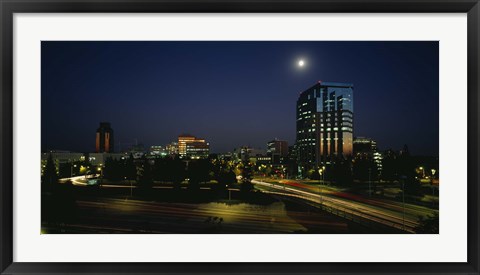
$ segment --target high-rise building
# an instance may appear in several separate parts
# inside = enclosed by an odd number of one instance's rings
[[[288,142],[276,139],[275,139],[273,140],[268,142],[267,145],[267,155],[272,158],[271,159],[271,164],[282,164],[286,162],[286,158],[288,154]]]
[[[287,141],[280,140],[276,139],[273,140],[268,142],[267,145],[267,154],[270,155],[277,155],[281,157],[286,157],[288,154],[288,145]]]
[[[299,165],[305,168],[314,168],[337,157],[344,157],[352,155],[353,151],[353,84],[346,83],[324,82],[320,82],[301,93],[297,101],[297,141],[298,159]]]
[[[113,130],[108,122],[101,122],[99,127],[96,132],[96,152],[99,153],[107,152],[108,153],[114,152],[114,139]]]
[[[178,151],[181,158],[189,158],[194,159],[203,158],[207,158],[209,154],[209,144],[204,139],[200,139],[188,134],[183,134],[178,137]]]

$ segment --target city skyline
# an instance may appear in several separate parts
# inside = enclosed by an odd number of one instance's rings
[[[223,153],[245,145],[265,149],[267,141],[276,138],[286,140],[290,146],[295,143],[295,111],[298,94],[319,81],[349,82],[355,84],[355,126],[353,136],[365,136],[375,139],[382,150],[391,149],[397,150],[407,143],[412,153],[419,155],[438,155],[438,42],[42,42],[42,148],[86,152],[93,152],[95,147],[93,134],[100,121],[109,121],[115,132],[115,147],[120,143],[134,143],[135,139],[147,146],[168,144],[184,132],[203,137],[211,143],[211,153]],[[376,75],[364,81],[357,76],[358,69],[367,56],[378,56],[363,71],[359,76]],[[156,61],[163,60],[159,65],[144,59],[158,54]],[[230,53],[236,53],[228,63],[221,60]],[[174,87],[175,93],[164,92],[165,87]],[[58,128],[67,131],[68,135],[59,135]],[[173,79],[169,75],[186,71]],[[95,74],[88,71],[93,65],[97,70]],[[333,68],[334,72],[326,71],[322,66]],[[225,63],[235,64],[228,71]],[[274,78],[268,76],[276,73],[283,77]],[[122,63],[114,67],[107,62]],[[277,60],[281,56],[280,61],[268,63],[270,59]],[[145,64],[142,68],[134,66],[140,63]],[[235,73],[245,76],[239,80]],[[152,76],[154,70],[161,76]],[[378,77],[382,70],[385,77]],[[184,79],[194,79],[190,81],[180,82]],[[120,76],[129,78],[124,81]],[[160,81],[158,87],[153,84]],[[135,93],[135,87],[141,92]]]

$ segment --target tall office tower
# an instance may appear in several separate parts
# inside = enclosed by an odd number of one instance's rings
[[[320,82],[301,93],[297,101],[297,139],[298,161],[300,166],[306,169],[316,168],[329,161],[342,156],[350,156],[353,152],[353,84],[346,83],[324,82]]]
[[[276,139],[273,140],[268,142],[267,145],[267,154],[270,155],[278,155],[282,157],[286,157],[288,154],[288,150],[289,150],[287,141],[280,140]]]
[[[271,164],[280,164],[284,162],[285,161],[286,163],[286,158],[288,154],[288,145],[287,141],[277,140],[279,139],[275,139],[273,140],[268,142],[267,145],[267,155],[271,157]]]
[[[181,158],[190,158],[192,159],[207,158],[209,154],[209,144],[203,139],[199,139],[193,136],[187,134],[183,134],[178,137],[178,151]]]
[[[106,122],[101,122],[99,127],[96,132],[96,151],[97,153],[101,153],[105,152],[110,153],[114,152],[114,139],[113,130],[110,126],[110,123]]]

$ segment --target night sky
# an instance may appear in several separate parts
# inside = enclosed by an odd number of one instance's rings
[[[137,141],[146,145],[164,145],[176,140],[179,134],[187,133],[207,139],[213,153],[227,152],[244,145],[260,148],[266,148],[266,142],[275,138],[287,140],[290,146],[295,142],[296,101],[300,93],[320,81],[354,83],[354,135],[375,138],[380,150],[390,149],[399,150],[406,143],[413,155],[438,155],[439,137],[439,61],[438,42],[191,42],[73,42],[51,41],[42,43],[41,111],[42,119],[42,150],[66,150],[92,153],[95,148],[95,132],[101,121],[110,122],[114,132],[116,150],[121,142],[123,149]],[[303,68],[298,67],[297,62],[302,58],[307,63]]]

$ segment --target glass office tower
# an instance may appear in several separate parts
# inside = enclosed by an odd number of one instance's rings
[[[353,151],[353,84],[348,83],[320,82],[301,93],[297,101],[297,139],[298,159],[299,165],[306,169],[316,168],[340,156],[346,157],[352,155]]]

